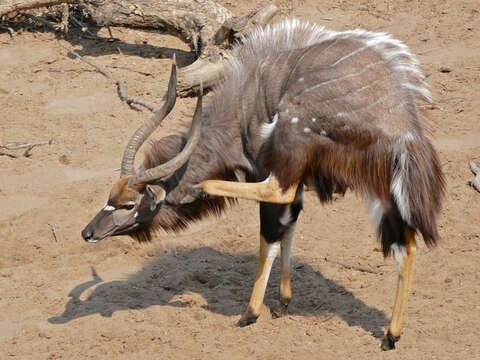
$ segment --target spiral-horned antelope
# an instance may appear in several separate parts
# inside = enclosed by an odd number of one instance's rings
[[[385,34],[360,30],[335,32],[316,25],[290,20],[255,31],[236,48],[225,66],[223,80],[217,85],[204,110],[200,91],[190,131],[186,134],[168,136],[152,143],[140,168],[133,170],[136,151],[175,105],[176,68],[174,64],[164,106],[134,134],[127,146],[123,157],[120,178],[112,188],[107,203],[82,232],[83,239],[94,243],[108,236],[129,235],[140,241],[150,240],[154,230],[177,231],[210,213],[219,214],[235,197],[260,201],[260,260],[251,299],[238,325],[246,325],[255,322],[260,313],[272,263],[280,250],[281,272],[279,298],[274,314],[284,315],[292,296],[290,281],[290,249],[297,219],[302,208],[304,185],[315,190],[321,203],[331,200],[333,191],[353,190],[367,199],[385,258],[392,252],[400,267],[397,291],[390,325],[382,344],[384,350],[393,349],[400,336],[416,250],[415,234],[420,232],[427,245],[434,245],[439,238],[436,221],[444,191],[444,180],[436,153],[425,133],[417,108],[418,100],[431,100],[414,57],[405,45]]]

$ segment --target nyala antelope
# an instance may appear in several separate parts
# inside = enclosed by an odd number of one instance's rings
[[[124,152],[120,179],[114,184],[106,204],[81,233],[87,242],[97,242],[108,236],[129,235],[140,241],[149,241],[155,230],[177,231],[187,227],[189,223],[210,214],[218,214],[238,197],[260,201],[260,258],[252,295],[246,311],[239,321],[241,326],[255,322],[260,313],[272,264],[279,251],[281,271],[279,298],[273,314],[284,315],[292,296],[290,278],[290,253],[296,222],[301,210],[304,188],[314,189],[322,203],[332,200],[332,193],[351,189],[366,199],[385,257],[392,253],[399,264],[400,272],[391,322],[382,344],[384,350],[393,349],[400,337],[416,250],[415,234],[420,233],[429,247],[439,240],[436,220],[445,188],[443,176],[437,155],[425,133],[417,107],[418,101],[430,101],[430,96],[414,57],[405,45],[386,34],[359,30],[339,32],[329,31],[320,26],[289,20],[276,25],[259,28],[234,49],[224,69],[223,79],[215,88],[203,110],[201,91],[189,133],[168,136],[152,143],[141,166],[135,170],[134,161],[137,150],[175,105],[176,68],[173,64],[165,105],[134,133]]]

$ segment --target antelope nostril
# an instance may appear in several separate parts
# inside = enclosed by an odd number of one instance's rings
[[[89,229],[85,228],[86,229],[82,230],[81,234],[84,240],[88,241],[88,240],[92,238],[93,234],[92,233]]]

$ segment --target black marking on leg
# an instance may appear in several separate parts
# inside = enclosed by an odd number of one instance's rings
[[[400,340],[400,336],[396,337],[394,336],[389,332],[387,332],[387,333],[383,339],[382,342],[381,347],[382,351],[386,351],[395,349],[395,343]]]
[[[260,230],[261,234],[267,243],[273,243],[278,241],[283,238],[284,235],[287,231],[297,220],[300,213],[303,208],[303,201],[302,197],[303,189],[303,185],[300,185],[293,203],[285,205],[266,203],[260,203]],[[290,212],[290,218],[288,223],[281,223],[280,220],[289,206]]]

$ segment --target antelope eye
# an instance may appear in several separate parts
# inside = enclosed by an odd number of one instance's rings
[[[122,208],[127,210],[131,210],[133,209],[135,205],[133,204],[129,204],[122,206]]]

